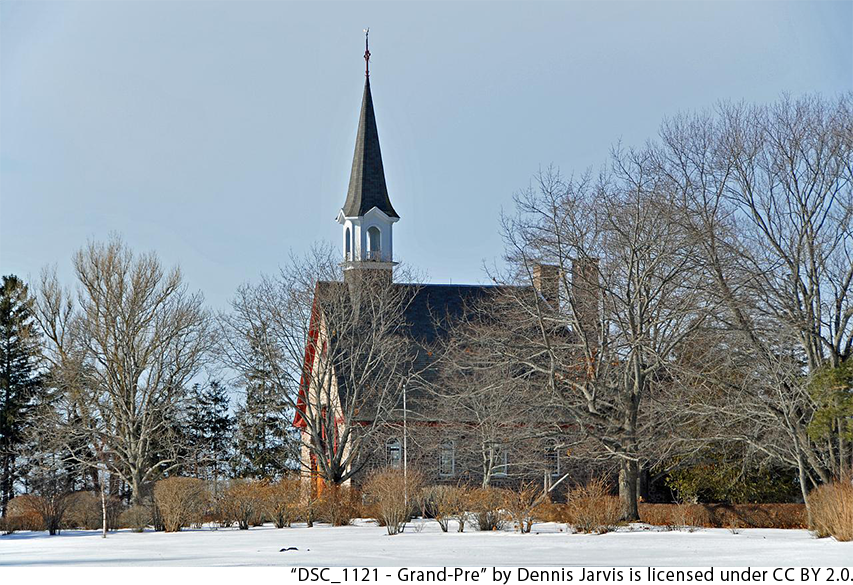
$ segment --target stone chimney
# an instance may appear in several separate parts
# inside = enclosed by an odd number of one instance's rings
[[[559,288],[560,272],[558,266],[545,264],[536,264],[533,268],[533,286],[551,306],[556,310],[559,306]]]
[[[597,345],[600,313],[599,266],[598,258],[579,258],[572,261],[572,296],[578,322],[583,333],[591,344]]]

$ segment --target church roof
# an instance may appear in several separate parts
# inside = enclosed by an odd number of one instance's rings
[[[403,323],[399,332],[413,342],[408,346],[411,353],[411,372],[416,374],[416,379],[409,387],[409,410],[415,412],[421,409],[419,404],[424,398],[425,387],[437,381],[438,372],[436,366],[437,355],[433,353],[442,340],[463,317],[480,303],[505,290],[502,286],[483,285],[411,284],[399,283],[392,285],[404,290],[409,299],[402,315]],[[316,295],[333,295],[345,293],[346,284],[338,281],[322,281],[317,284]],[[342,405],[347,403],[347,377],[339,372],[337,385]],[[368,420],[371,415],[368,408],[363,410],[362,417]]]
[[[390,201],[387,190],[369,80],[368,76],[365,84],[349,186],[346,200],[342,210],[345,217],[363,216],[374,206],[391,218],[399,218]]]

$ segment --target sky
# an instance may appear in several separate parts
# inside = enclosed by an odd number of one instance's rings
[[[364,79],[364,28],[370,26],[371,83],[390,199],[401,218],[394,228],[394,255],[436,282],[471,283],[488,281],[484,267],[501,259],[500,214],[512,212],[514,194],[527,187],[538,169],[553,164],[567,174],[599,169],[616,143],[636,147],[653,138],[664,117],[711,108],[721,100],[766,103],[786,94],[820,93],[830,97],[853,89],[853,2],[403,2],[391,3],[151,1],[17,2],[0,2],[0,272],[35,280],[42,267],[55,264],[63,281],[73,284],[71,254],[87,242],[119,233],[134,251],[155,251],[167,265],[180,264],[191,289],[202,291],[211,307],[224,309],[238,286],[270,273],[320,240],[340,245],[342,228],[334,221],[346,195]]]

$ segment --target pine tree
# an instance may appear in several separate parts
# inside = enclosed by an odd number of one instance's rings
[[[220,383],[214,380],[204,387],[196,383],[192,388],[190,404],[187,408],[186,425],[187,444],[191,451],[193,464],[192,474],[198,477],[215,481],[225,475],[227,463],[230,458],[230,450],[234,420],[229,413],[230,401],[226,388]]]
[[[20,478],[22,471],[18,455],[26,438],[26,431],[33,402],[40,386],[40,377],[37,370],[37,362],[40,351],[40,341],[34,324],[33,303],[26,285],[13,275],[3,277],[0,289],[0,468],[0,504],[5,517],[8,501],[15,495],[15,483]]]
[[[297,441],[292,425],[292,414],[285,401],[277,397],[274,388],[260,377],[253,377],[248,380],[246,388],[246,402],[238,407],[235,418],[237,428],[235,447],[234,474],[241,477],[266,478],[272,479],[281,477],[287,471],[295,469],[297,458]]]

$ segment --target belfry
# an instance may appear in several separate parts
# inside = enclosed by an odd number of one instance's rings
[[[343,226],[343,263],[345,278],[353,276],[353,271],[370,270],[387,271],[389,276],[394,265],[392,227],[400,219],[390,201],[387,190],[370,85],[368,39],[365,33],[365,83],[349,185],[346,200],[336,219]]]

